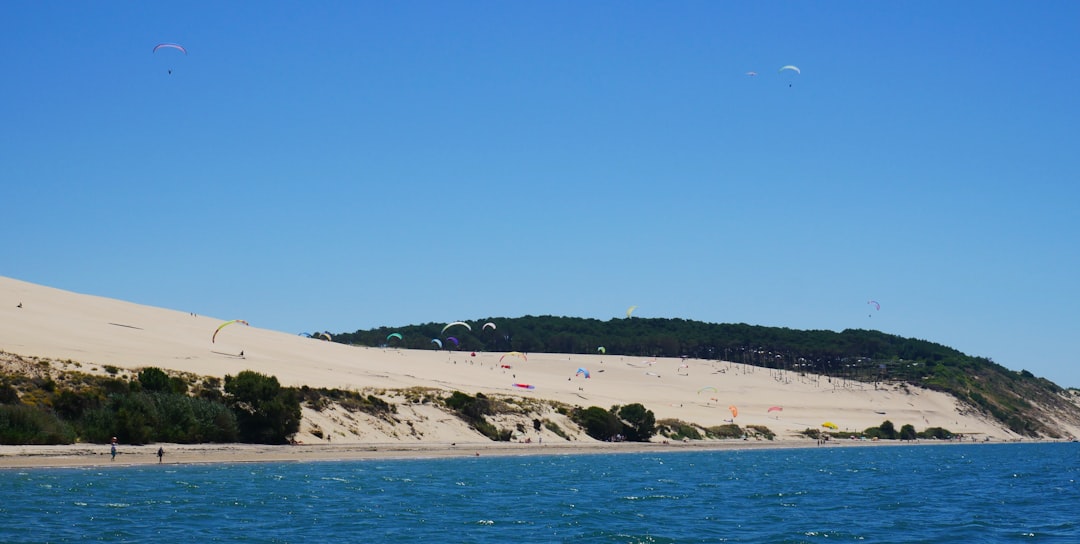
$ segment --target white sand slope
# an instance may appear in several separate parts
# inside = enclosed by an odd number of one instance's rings
[[[226,327],[212,344],[212,332],[224,321],[246,316],[202,316],[58,290],[0,276],[0,350],[22,356],[77,361],[87,367],[108,365],[135,370],[146,366],[220,377],[249,369],[275,376],[285,385],[358,389],[404,389],[416,386],[556,400],[571,405],[604,407],[639,402],[654,412],[658,419],[675,418],[705,426],[720,425],[733,418],[729,406],[738,407],[738,425],[765,425],[784,439],[808,427],[817,428],[825,421],[835,422],[842,430],[861,430],[890,420],[898,427],[910,423],[920,430],[934,425],[978,437],[1013,438],[1012,434],[988,419],[961,411],[951,396],[927,390],[891,385],[877,389],[871,385],[764,370],[727,362],[592,355],[528,354],[528,361],[498,353],[477,353],[355,347],[239,324]],[[440,424],[434,416],[416,416],[427,421],[429,432],[440,440],[469,439],[468,429],[447,421],[453,432],[436,432]],[[341,436],[387,435],[350,420],[343,428],[354,428]],[[590,380],[574,374],[582,367],[591,371]],[[532,384],[532,391],[514,387],[514,383]],[[336,425],[329,416],[321,415],[328,427]],[[715,386],[716,392],[698,390]]]

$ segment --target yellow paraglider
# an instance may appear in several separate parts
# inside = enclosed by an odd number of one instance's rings
[[[840,427],[834,423],[828,421],[821,424],[822,427],[828,428],[834,430],[836,430]]]
[[[527,358],[525,354],[517,351],[512,351],[507,353],[500,357],[499,361],[502,362],[504,358],[508,356],[512,356],[520,358],[527,362]]]
[[[626,312],[626,318],[630,318],[632,313],[636,310],[637,306],[633,305],[628,308]]]
[[[225,327],[232,324],[237,323],[241,323],[245,325],[249,325],[248,321],[242,320],[232,320],[223,323],[216,329],[212,336],[212,343],[216,342],[216,335]]]

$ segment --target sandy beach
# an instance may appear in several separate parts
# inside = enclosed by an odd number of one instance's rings
[[[93,373],[137,371],[148,366],[198,375],[223,377],[248,369],[275,376],[285,385],[352,389],[377,394],[398,406],[397,425],[338,410],[305,410],[297,447],[168,445],[167,462],[378,458],[384,456],[444,456],[525,452],[542,446],[546,452],[582,453],[614,449],[676,447],[745,447],[706,441],[691,444],[603,444],[577,432],[563,438],[543,428],[527,437],[531,444],[489,443],[461,421],[401,393],[415,388],[518,397],[582,407],[642,403],[661,420],[671,418],[707,427],[733,421],[741,426],[763,425],[778,436],[769,447],[814,446],[815,442],[797,433],[833,421],[841,430],[860,431],[890,419],[897,428],[909,423],[919,430],[935,426],[982,440],[1002,441],[1019,438],[996,422],[963,408],[949,395],[899,384],[870,384],[757,368],[724,361],[596,355],[530,353],[524,358],[498,353],[392,349],[352,346],[239,324],[223,329],[214,342],[210,340],[220,323],[245,316],[206,316],[184,310],[163,309],[65,291],[0,277],[0,352],[49,362],[57,368]],[[107,445],[75,445],[43,450],[21,446],[0,447],[0,466],[83,464],[107,452]],[[157,446],[129,446],[116,462],[151,456],[142,454]],[[590,370],[589,380],[576,374],[578,367]],[[516,388],[515,382],[533,385],[532,391]],[[1080,428],[1065,427],[1074,436],[1080,435]],[[28,448],[14,455],[9,448]]]

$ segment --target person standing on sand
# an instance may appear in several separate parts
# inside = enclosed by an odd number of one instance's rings
[[[111,456],[111,460],[114,461],[117,454],[117,441],[116,437],[113,437],[112,440],[110,450]]]
[[[164,452],[162,447],[159,447],[159,448],[156,454],[158,456],[159,460],[159,464],[162,463]]]

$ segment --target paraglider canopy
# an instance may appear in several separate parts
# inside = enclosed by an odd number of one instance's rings
[[[431,342],[435,344],[441,349],[443,346],[443,345],[442,341],[436,338],[432,339]]]
[[[242,320],[231,320],[223,323],[217,327],[212,336],[212,343],[216,342],[216,337],[219,332],[225,327],[232,324],[237,323],[241,323],[245,325],[249,325],[248,321]]]
[[[500,357],[499,361],[502,362],[504,358],[508,356],[512,356],[520,358],[527,362],[527,357],[522,353],[517,351],[513,351],[505,354]]]
[[[801,71],[797,66],[791,65],[785,65],[778,70],[778,72],[783,72],[786,70],[794,71],[796,74],[800,74],[801,76]]]
[[[152,52],[156,53],[160,49],[166,48],[171,49],[175,49],[180,51],[187,55],[186,49],[182,46],[178,44],[174,43],[160,43],[154,47]]]
[[[447,329],[456,325],[464,326],[467,330],[471,331],[471,326],[464,322],[459,321],[457,322],[453,322],[448,324],[444,326],[440,334],[444,334]]]
[[[637,306],[633,305],[628,308],[626,312],[626,318],[630,318],[632,313],[636,310]]]
[[[401,333],[396,332],[388,335],[387,334],[386,340],[388,343],[391,338],[395,338],[399,340],[403,340],[403,337]]]

